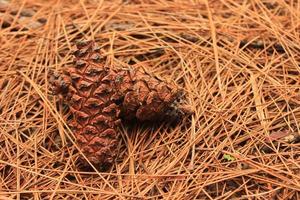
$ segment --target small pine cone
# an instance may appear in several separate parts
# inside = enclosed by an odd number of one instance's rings
[[[57,94],[68,104],[73,115],[73,118],[70,124],[80,148],[90,161],[96,164],[99,163],[112,163],[116,155],[117,133],[118,124],[121,118],[127,120],[137,119],[141,121],[155,121],[165,119],[172,120],[182,116],[184,114],[189,114],[189,109],[183,109],[185,106],[179,103],[184,93],[174,85],[163,81],[158,78],[147,73],[142,68],[130,69],[116,68],[112,69],[104,66],[100,56],[99,47],[93,42],[82,42],[77,43],[77,49],[74,53],[75,57],[73,66],[64,70],[62,75],[53,74],[50,80],[53,94]]]
[[[174,84],[168,83],[146,72],[141,67],[136,69],[123,69],[111,70],[107,79],[114,80],[112,86],[115,90],[115,93],[112,98],[115,102],[120,102],[122,119],[131,120],[135,118],[141,121],[149,121],[172,120],[180,117],[186,113],[186,110],[180,108],[182,108],[179,102],[183,96],[183,91],[178,88]]]

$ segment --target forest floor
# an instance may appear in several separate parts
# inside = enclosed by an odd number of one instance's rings
[[[0,189],[0,199],[240,199],[300,199],[300,5],[300,1],[266,0],[119,0],[112,1],[82,0],[24,0],[16,1],[0,0]],[[165,79],[174,81],[186,91],[188,101],[195,113],[171,127],[164,125],[147,126],[140,124],[125,126],[120,131],[119,155],[113,166],[106,172],[80,169],[76,161],[80,155],[72,143],[72,136],[67,124],[68,110],[50,94],[48,75],[50,70],[59,70],[72,64],[72,50],[76,39],[96,40],[113,65],[125,65],[136,63]]]

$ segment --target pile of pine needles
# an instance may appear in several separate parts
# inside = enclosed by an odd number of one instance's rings
[[[17,1],[0,0],[0,186],[0,199],[195,199],[300,199],[300,105],[300,1],[266,0],[212,0],[208,1],[186,0],[118,0],[112,1],[90,0],[27,0]],[[48,76],[51,70],[59,70],[72,64],[72,52],[74,41],[80,39],[94,39],[104,50],[109,66],[141,65],[149,71],[167,79],[174,81],[186,91],[189,102],[195,112],[194,116],[184,119],[174,126],[158,125],[125,124],[120,132],[119,155],[112,168],[105,172],[77,167],[79,154],[67,122],[69,110],[50,94]]]

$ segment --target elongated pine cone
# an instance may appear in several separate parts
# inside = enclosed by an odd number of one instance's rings
[[[165,82],[147,73],[141,68],[136,69],[112,68],[105,66],[101,60],[100,49],[94,42],[88,41],[77,42],[77,49],[74,53],[74,66],[65,68],[61,74],[54,73],[50,79],[52,93],[59,95],[70,108],[73,115],[73,119],[69,124],[73,131],[79,145],[82,151],[93,164],[111,164],[116,156],[117,135],[118,127],[121,119],[129,120],[136,119],[142,121],[153,121],[180,117],[184,114],[189,114],[189,109],[185,109],[186,106],[180,104],[180,100],[183,96],[183,92],[174,85]]]

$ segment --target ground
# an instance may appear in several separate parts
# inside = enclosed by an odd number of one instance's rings
[[[300,199],[300,145],[299,141],[300,101],[300,1],[262,0],[129,0],[102,1],[92,0],[38,0],[16,1],[0,0],[0,144],[0,199],[279,199]],[[48,75],[51,70],[58,71],[72,64],[72,52],[74,41],[79,39],[94,40],[100,45],[108,66],[140,65],[152,73],[176,84],[185,90],[194,114],[171,126],[167,124],[124,124],[120,130],[120,142],[118,146],[118,158],[110,169],[103,171],[80,167],[77,161],[81,154],[76,149],[76,143],[68,126],[69,110],[50,93]]]

